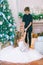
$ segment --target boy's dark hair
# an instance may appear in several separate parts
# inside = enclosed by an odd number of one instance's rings
[[[24,11],[30,11],[30,8],[29,7],[25,7]]]

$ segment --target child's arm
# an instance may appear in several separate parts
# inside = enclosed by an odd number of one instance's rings
[[[25,33],[24,31],[23,40],[25,40],[26,35],[26,31]]]
[[[30,23],[25,30],[26,32],[27,30],[32,24],[32,22],[30,22]]]

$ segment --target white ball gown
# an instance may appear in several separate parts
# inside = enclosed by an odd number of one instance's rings
[[[19,45],[20,46],[15,48],[13,46],[8,46],[8,47],[4,48],[2,50],[0,50],[0,59],[2,61],[12,62],[12,63],[28,63],[28,62],[32,62],[32,61],[38,60],[42,58],[42,55],[37,51],[35,49],[31,49],[30,48],[27,51],[24,51],[24,50],[26,50],[27,47],[23,46],[22,44],[23,44],[23,42],[22,43],[21,42],[19,42],[20,45]],[[23,51],[19,50],[23,48]],[[24,48],[23,47],[24,47]]]

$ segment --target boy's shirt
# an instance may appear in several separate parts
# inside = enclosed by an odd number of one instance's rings
[[[26,15],[25,13],[22,20],[24,23],[25,21],[25,27],[24,25],[25,29],[30,23],[31,22],[33,21],[33,18],[31,14]],[[28,31],[32,32],[32,25],[28,28],[27,33]]]

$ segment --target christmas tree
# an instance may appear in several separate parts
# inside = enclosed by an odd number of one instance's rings
[[[0,42],[5,43],[7,43],[9,40],[12,45],[14,42],[14,38],[16,34],[16,26],[14,25],[16,25],[14,21],[14,17],[13,19],[11,11],[9,8],[9,6],[7,0],[0,0]]]

